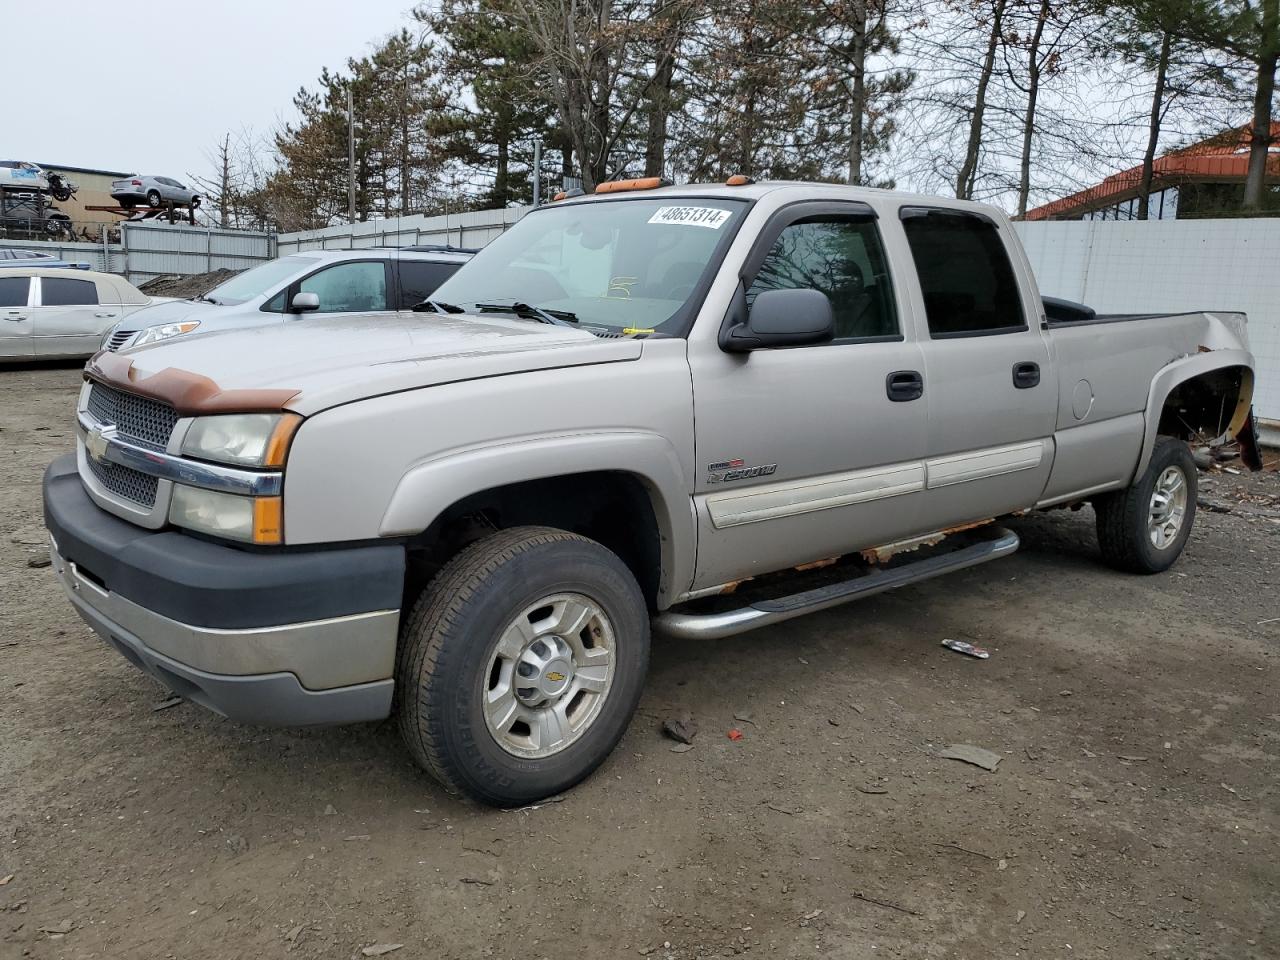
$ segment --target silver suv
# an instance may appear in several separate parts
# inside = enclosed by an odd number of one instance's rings
[[[202,296],[158,305],[137,312],[108,331],[101,345],[111,351],[157,342],[186,334],[266,325],[299,319],[307,315],[384,313],[401,309],[411,309],[427,300],[435,289],[472,257],[474,252],[447,248],[416,251],[404,249],[381,248],[355,251],[309,251],[274,260],[237,275]]]

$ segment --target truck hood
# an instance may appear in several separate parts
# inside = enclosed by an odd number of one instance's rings
[[[492,315],[452,315],[405,313],[303,319],[267,326],[190,335],[117,354],[98,354],[89,364],[90,373],[134,391],[167,398],[186,413],[202,409],[229,411],[237,406],[236,396],[244,397],[246,406],[276,405],[305,415],[355,400],[437,384],[563,367],[638,359],[643,347],[638,340],[598,337],[587,331]],[[202,390],[183,394],[176,384],[203,381]],[[165,396],[166,382],[173,396]]]

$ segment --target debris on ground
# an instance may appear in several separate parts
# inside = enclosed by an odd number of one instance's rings
[[[39,931],[49,935],[62,936],[71,932],[73,928],[72,921],[68,919],[55,924],[44,925],[38,928]]]
[[[862,793],[872,795],[879,795],[888,794],[889,790],[887,788],[877,784],[857,785],[856,787],[857,790]]]
[[[304,929],[304,924],[299,924],[293,928],[286,934],[284,938],[287,942],[292,943],[296,942]]]
[[[397,943],[386,943],[384,944],[376,944],[363,948],[361,952],[364,957],[375,957],[384,955],[402,949],[405,944]]]
[[[738,728],[731,728],[727,734],[728,739],[735,742],[743,739],[743,734]]]
[[[682,753],[687,752],[693,749],[693,745],[690,743],[676,743],[670,748],[671,752],[678,753]]]
[[[174,694],[153,706],[151,711],[157,712],[172,708],[186,702],[183,697]]]
[[[682,744],[691,744],[698,731],[698,727],[689,714],[682,714],[681,716],[664,720],[662,726],[662,732],[668,737]]]
[[[939,752],[938,756],[942,758],[959,760],[982,768],[989,771],[994,771],[1003,758],[998,754],[980,747],[968,744],[954,744]]]
[[[3,877],[0,877],[0,886],[5,886],[14,879],[15,875],[11,873]]]
[[[50,556],[36,556],[28,559],[26,564],[28,568],[38,569],[51,566],[52,562]]]
[[[337,811],[332,804],[327,804],[322,812],[322,815],[329,816],[337,815]]]
[[[752,713],[748,711],[743,711],[734,713],[733,720],[750,724],[753,726],[758,726],[752,716]]]
[[[950,639],[943,639],[941,645],[955,652],[961,653],[979,659],[990,659],[990,653],[985,649],[974,645],[965,641]]]
[[[560,794],[542,800],[535,804],[517,808],[506,809],[502,812],[528,812],[535,811],[547,805],[563,802],[568,796],[564,794]]]

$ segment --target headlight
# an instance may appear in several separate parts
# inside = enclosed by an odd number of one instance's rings
[[[206,490],[178,484],[174,486],[168,519],[175,525],[219,537],[259,544],[278,544],[282,542],[282,502],[280,497],[245,497]]]
[[[159,325],[143,329],[131,346],[135,347],[158,342],[189,333],[193,331],[200,325],[199,321],[186,321]]]
[[[239,466],[258,467],[283,467],[292,437],[302,418],[295,414],[242,414],[200,417],[193,421],[183,441],[182,454],[196,458]]]

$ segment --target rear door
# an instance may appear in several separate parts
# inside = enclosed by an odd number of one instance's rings
[[[119,316],[120,304],[102,303],[99,293],[99,284],[92,278],[74,278],[43,276],[39,278],[37,306],[33,309],[35,355],[52,357],[85,355],[96,352],[103,331]],[[104,283],[103,289],[108,290],[108,300],[115,298]]]
[[[912,295],[926,323],[920,346],[924,355],[924,392],[928,413],[925,514],[934,529],[991,517],[1035,504],[1043,490],[1052,461],[1058,390],[1030,283],[1021,283],[1002,236],[1010,228],[979,212],[908,206],[899,211],[918,283]]]
[[[31,278],[24,276],[6,276],[0,273],[0,357],[9,359],[33,357],[32,286]]]

